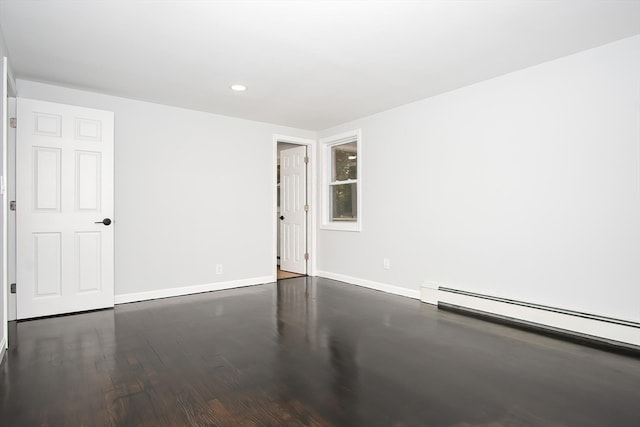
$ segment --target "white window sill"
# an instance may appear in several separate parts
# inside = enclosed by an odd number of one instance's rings
[[[322,230],[346,231],[355,232],[361,232],[361,224],[358,222],[349,221],[349,222],[343,221],[345,222],[341,222],[335,221],[337,222],[326,223],[321,225],[320,228]]]

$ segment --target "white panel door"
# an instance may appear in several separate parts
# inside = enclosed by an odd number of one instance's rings
[[[306,146],[299,147],[283,150],[280,154],[280,190],[281,194],[280,209],[280,219],[281,223],[280,232],[280,269],[301,274],[306,274],[306,262],[305,258],[306,248],[306,213],[304,208],[306,203],[306,165],[304,161],[306,154]]]
[[[110,307],[114,306],[113,219],[113,166],[114,114],[110,112],[33,100],[24,98],[17,98],[16,191],[16,246],[17,318],[21,319]]]

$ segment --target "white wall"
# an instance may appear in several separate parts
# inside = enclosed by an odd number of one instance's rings
[[[257,280],[268,280],[273,274],[273,252],[272,231],[275,218],[272,204],[273,148],[272,142],[274,133],[315,139],[315,133],[306,131],[82,91],[18,79],[18,95],[24,97],[115,111],[115,282],[116,302],[124,299],[117,297],[134,293],[136,297],[163,296],[162,290],[222,282],[245,283]],[[223,264],[223,274],[215,275],[215,264]]]
[[[319,230],[318,269],[329,273],[395,287],[415,296],[424,282],[476,292],[636,321],[640,319],[640,35],[355,121],[321,132],[321,137],[357,128],[362,128],[364,173],[363,180],[363,228],[361,233]],[[391,270],[383,270],[383,257],[391,259]]]

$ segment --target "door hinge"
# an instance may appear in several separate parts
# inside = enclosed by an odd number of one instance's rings
[[[16,292],[16,283],[11,283],[10,286],[10,293],[15,294]]]
[[[10,201],[9,206],[10,210],[12,211],[16,211],[16,201]]]
[[[304,163],[307,164],[309,163],[309,158],[310,157],[306,156],[304,158]]]
[[[13,117],[9,119],[9,124],[11,128],[17,128],[17,118]]]
[[[309,253],[305,253],[304,256],[305,261],[308,260],[309,260]]]
[[[310,205],[306,204],[304,206],[304,211],[307,212],[309,211],[309,206]]]

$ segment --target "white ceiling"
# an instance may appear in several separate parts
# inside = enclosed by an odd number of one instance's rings
[[[640,0],[617,1],[613,0],[403,1],[252,1],[96,1],[55,1],[1,0],[0,19],[16,77],[47,82],[170,105],[313,130],[325,128],[529,66],[640,33]],[[228,86],[239,82],[250,88],[244,93],[233,93]]]

